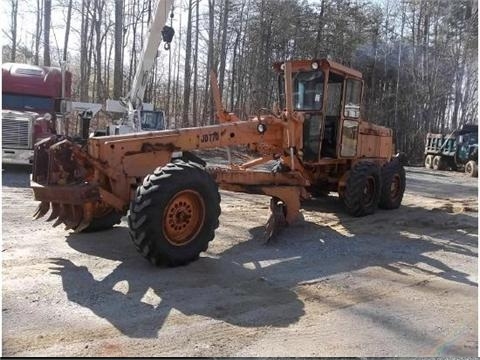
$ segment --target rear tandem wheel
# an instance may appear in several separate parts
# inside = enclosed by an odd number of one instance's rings
[[[429,154],[425,156],[424,165],[425,163],[425,168],[430,169],[434,168],[433,167],[433,160],[434,156],[430,154]]]
[[[379,207],[385,209],[395,209],[399,207],[403,198],[406,182],[406,178],[405,171],[398,158],[396,158],[382,167],[382,186],[379,204]]]
[[[142,184],[137,189],[135,199],[131,202],[128,220],[131,237],[138,251],[154,265],[178,266],[186,264],[198,258],[199,254],[207,249],[209,243],[214,237],[214,231],[219,226],[220,204],[220,198],[217,185],[211,177],[199,164],[179,160],[156,169],[153,174],[147,175]]]
[[[375,163],[367,161],[362,161],[355,164],[350,171],[350,173],[343,194],[342,199],[349,214],[357,217],[371,214],[375,212],[380,198],[380,172],[378,167]]]
[[[436,155],[433,159],[432,166],[434,170],[445,170],[445,162],[444,158],[440,155]]]

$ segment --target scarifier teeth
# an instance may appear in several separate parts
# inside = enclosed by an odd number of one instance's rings
[[[91,221],[89,219],[88,221],[84,218],[83,217],[80,223],[74,230],[76,233],[80,232],[89,226]]]
[[[65,219],[67,214],[66,215],[65,206],[62,204],[60,204],[60,212],[57,219],[52,226],[55,228],[56,227],[62,223],[63,223]]]
[[[90,224],[90,220],[84,217],[83,207],[79,205],[75,205],[67,204],[56,203],[42,202],[37,209],[34,215],[36,219],[41,217],[45,215],[51,207],[51,212],[46,221],[49,222],[55,220],[52,226],[55,227],[63,223],[65,226],[65,230],[74,230],[75,232],[79,232],[86,228]]]
[[[60,210],[60,205],[57,203],[52,203],[52,211],[50,215],[46,220],[48,222],[49,222],[57,218],[59,214]]]
[[[71,229],[75,230],[81,221],[83,212],[81,207],[72,205],[67,205],[66,208],[66,212],[67,214],[65,218],[64,222],[66,226],[65,230],[67,230]]]
[[[49,211],[50,207],[50,203],[48,202],[41,202],[33,215],[34,219],[38,219],[42,217]]]

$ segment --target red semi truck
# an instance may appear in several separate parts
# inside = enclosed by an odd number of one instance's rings
[[[57,132],[57,121],[65,111],[65,100],[71,97],[72,74],[67,71],[62,72],[61,68],[39,66],[15,63],[3,63],[2,68],[2,163],[23,164],[31,164],[33,159],[33,147],[36,142]]]

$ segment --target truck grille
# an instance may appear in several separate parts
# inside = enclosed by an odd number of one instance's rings
[[[2,148],[20,148],[24,149],[28,148],[32,148],[32,142],[31,138],[32,130],[33,117],[27,114],[23,114],[18,112],[8,112],[2,111]]]

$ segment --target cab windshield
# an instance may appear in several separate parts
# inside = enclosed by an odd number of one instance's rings
[[[7,109],[18,110],[22,111],[53,112],[55,108],[55,100],[51,98],[46,97],[32,96],[26,95],[8,94],[2,93],[2,109]]]
[[[143,130],[163,130],[164,128],[164,123],[163,112],[157,111],[143,111],[142,115],[141,126]]]
[[[319,71],[310,71],[308,72],[299,72],[293,73],[293,102],[294,110],[300,111],[305,110],[321,110],[323,98],[323,85],[324,79],[323,72]],[[282,107],[285,107],[285,88],[284,77],[280,75],[279,80],[280,100]]]

